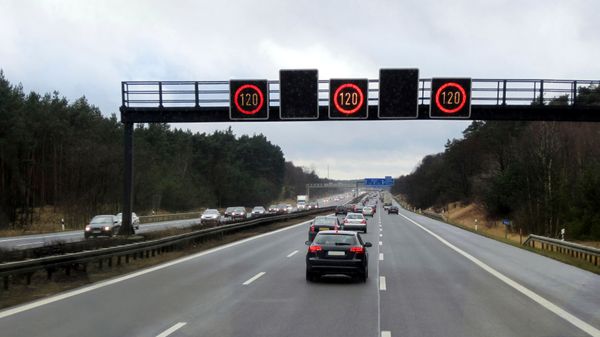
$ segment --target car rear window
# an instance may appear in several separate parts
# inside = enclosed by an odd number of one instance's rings
[[[350,219],[363,219],[363,216],[360,214],[351,214],[347,216],[349,220]]]
[[[218,210],[210,209],[208,210],[207,210],[203,213],[206,214],[218,214]]]
[[[349,234],[318,234],[314,241],[315,244],[324,245],[341,245],[339,244],[346,245],[356,245],[357,241],[355,235]]]

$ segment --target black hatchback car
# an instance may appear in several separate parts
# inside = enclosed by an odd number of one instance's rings
[[[387,209],[387,213],[390,214],[399,214],[399,208],[396,206],[391,206]]]
[[[333,230],[338,230],[342,229],[342,224],[340,220],[337,216],[333,216],[318,216],[310,223],[308,235],[308,240],[313,241],[318,232],[322,231]]]
[[[347,209],[346,206],[342,205],[337,205],[335,209],[335,215],[342,214],[346,215],[345,214],[347,213]]]
[[[358,278],[361,282],[366,282],[368,275],[368,257],[367,248],[373,245],[369,242],[363,242],[361,237],[357,232],[349,231],[320,231],[312,242],[306,240],[306,244],[309,245],[306,257],[306,281],[316,281],[320,276],[328,274],[340,274],[347,275]]]

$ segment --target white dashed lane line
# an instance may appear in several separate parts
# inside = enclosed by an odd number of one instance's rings
[[[179,322],[163,332],[160,334],[156,336],[159,337],[166,337],[170,335],[174,332],[187,324],[186,322]]]
[[[266,274],[265,272],[261,272],[257,274],[243,283],[243,285],[248,285],[255,281],[256,280],[261,277],[265,274]]]
[[[390,337],[392,336],[390,331],[381,331],[381,337]]]
[[[296,250],[287,255],[287,258],[289,258],[293,256],[298,253],[298,250]]]
[[[379,253],[379,260],[382,261],[384,260],[384,254],[383,253]]]
[[[380,276],[379,281],[379,287],[381,291],[386,291],[387,289],[386,284],[386,280],[385,276]]]
[[[383,244],[383,242],[381,241],[379,241],[379,246],[382,246]]]

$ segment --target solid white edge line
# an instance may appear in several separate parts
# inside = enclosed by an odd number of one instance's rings
[[[381,337],[390,337],[392,336],[390,331],[381,331]]]
[[[379,280],[380,286],[380,291],[386,291],[387,289],[386,284],[386,280],[385,276],[380,276]]]
[[[403,217],[437,239],[450,248],[460,254],[503,282],[505,283],[542,306],[591,336],[596,337],[600,337],[600,330],[583,321],[572,314],[563,309],[529,289],[508,277],[466,252],[455,246],[430,230],[421,225],[415,221],[404,215],[400,214]]]
[[[260,272],[254,276],[243,283],[243,285],[248,285],[250,284],[267,273],[263,272]]]
[[[379,253],[379,260],[382,261],[384,260],[384,253]]]
[[[157,336],[158,337],[166,337],[187,324],[186,322],[180,322],[178,323],[177,323]]]
[[[1,311],[0,312],[0,319],[6,317],[41,306],[68,298],[97,289],[101,288],[130,279],[159,270],[181,263],[228,248],[243,244],[250,241],[298,227],[308,223],[312,220],[298,223],[298,224],[283,228],[270,232],[251,237],[201,252],[185,257],[129,274],[97,283],[77,289],[69,291],[43,299],[39,300]]]
[[[287,258],[289,258],[293,256],[298,253],[298,250],[294,250],[294,251],[287,255]]]

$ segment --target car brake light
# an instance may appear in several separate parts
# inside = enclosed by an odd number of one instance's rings
[[[315,253],[322,250],[322,247],[317,245],[313,245],[309,246],[309,249],[308,249],[310,253]]]
[[[352,252],[360,254],[364,253],[364,247],[360,246],[350,247],[350,252]]]
[[[344,219],[344,223],[348,223],[348,219]]]
[[[367,224],[366,219],[363,219],[361,223],[364,224],[366,224],[366,222]]]

